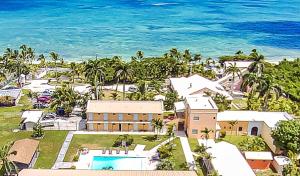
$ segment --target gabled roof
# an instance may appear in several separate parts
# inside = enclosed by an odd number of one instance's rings
[[[268,112],[248,111],[225,111],[223,112],[219,112],[217,115],[217,121],[235,121],[233,120],[242,121],[259,121],[263,122],[268,126],[271,128],[275,127],[276,123],[282,120],[290,120],[294,118],[287,113],[285,112]]]
[[[31,161],[34,155],[36,150],[37,150],[39,143],[39,141],[31,139],[21,139],[23,140],[18,140],[14,142],[13,146],[11,147],[10,152],[16,151],[17,152],[16,155],[10,155],[8,159],[11,161],[27,164],[29,164]]]
[[[155,113],[159,114],[163,113],[163,105],[162,101],[112,101],[105,101],[89,100],[87,106],[87,111],[85,112],[100,113]]]
[[[24,111],[21,117],[22,119],[26,119],[24,121],[24,123],[29,122],[37,123],[40,119],[42,117],[43,111]]]
[[[199,91],[203,91],[207,89],[208,90],[223,95],[229,99],[233,99],[232,98],[228,92],[218,83],[216,81],[212,81],[196,74],[194,75],[189,77],[171,78],[170,79],[171,84],[173,88],[178,94],[179,96],[184,98],[190,95],[193,95],[198,94]]]
[[[21,92],[21,89],[9,89],[7,90],[0,90],[0,98],[1,96],[5,96],[14,97],[12,98],[16,99],[20,96]]]

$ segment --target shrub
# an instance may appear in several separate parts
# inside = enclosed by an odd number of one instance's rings
[[[42,138],[44,135],[44,130],[42,128],[41,124],[39,123],[33,127],[33,132],[32,137],[37,138]]]
[[[79,155],[77,154],[73,157],[73,161],[76,162],[79,160]]]
[[[221,131],[220,134],[220,138],[225,138],[226,134],[226,131]]]
[[[172,153],[172,145],[170,145],[166,144],[168,145],[163,145],[160,147],[158,149],[160,159],[170,158],[173,154]]]
[[[157,170],[174,170],[175,164],[172,158],[168,159],[165,159],[161,160],[159,164],[157,166]]]
[[[124,135],[119,135],[118,137],[114,142],[113,146],[116,147],[122,146],[122,141],[124,141],[127,147],[128,146],[132,145],[132,144],[134,140],[132,137],[126,134]]]
[[[259,137],[247,137],[247,138],[243,140],[243,141],[239,143],[239,148],[243,151],[264,151],[266,147],[266,145],[263,139]]]

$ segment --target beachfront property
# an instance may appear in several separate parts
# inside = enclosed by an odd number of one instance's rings
[[[217,123],[217,118],[218,108],[214,101],[213,101],[211,97],[206,96],[206,97],[205,97],[197,95],[193,96],[189,96],[184,99],[184,101],[178,102],[175,103],[175,110],[177,114],[178,119],[178,130],[183,129],[184,129],[189,137],[194,138],[203,138],[205,137],[203,133],[200,131],[202,131],[206,128],[213,130],[209,135],[209,138],[215,138],[216,132],[218,130]]]
[[[233,133],[235,135],[246,135],[261,136],[269,147],[271,151],[275,153],[279,150],[273,143],[273,139],[271,135],[271,131],[275,128],[276,124],[280,121],[292,120],[294,118],[285,112],[269,112],[247,111],[225,111],[223,112],[219,112],[217,116],[217,122],[220,127],[220,131],[223,131],[229,134]],[[236,125],[232,127],[229,124],[230,121],[237,121]]]
[[[189,96],[197,95],[201,95],[202,96],[208,94],[208,93],[212,95],[220,94],[224,96],[229,100],[232,100],[232,96],[225,90],[223,86],[218,83],[217,81],[213,81],[203,77],[196,74],[195,75],[188,77],[172,78],[168,79],[170,80],[170,88],[178,93],[179,98],[185,98]]]
[[[146,131],[154,131],[151,125],[152,119],[158,118],[162,119],[163,115],[163,103],[160,101],[104,101],[90,100],[87,105],[87,129],[90,131],[102,131],[117,132]]]

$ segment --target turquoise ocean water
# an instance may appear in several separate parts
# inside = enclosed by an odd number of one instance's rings
[[[0,0],[0,49],[2,50],[8,47],[17,47],[22,44],[26,44],[36,49],[37,53],[44,53],[55,51],[61,54],[65,59],[74,60],[83,60],[88,57],[97,55],[100,57],[118,55],[128,58],[138,50],[144,51],[146,56],[155,56],[160,55],[174,47],[181,49],[189,49],[194,52],[196,51],[207,57],[214,57],[224,54],[231,54],[238,50],[249,51],[253,48],[257,48],[271,59],[275,60],[284,57],[300,57],[300,0]]]

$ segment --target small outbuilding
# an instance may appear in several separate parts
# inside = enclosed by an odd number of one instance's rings
[[[38,153],[39,141],[31,139],[21,139],[23,140],[19,140],[15,141],[10,150],[10,152],[14,152],[17,154],[13,155],[10,155],[8,159],[13,162],[15,163],[19,170],[30,168],[33,168],[38,156]]]
[[[30,131],[32,131],[34,126],[39,122],[42,117],[43,113],[43,111],[24,111],[21,117],[22,121],[22,127],[20,128]]]
[[[244,153],[246,159],[248,163],[252,169],[257,169],[262,170],[267,169],[269,168],[272,161],[273,161],[273,157],[271,152],[255,152],[249,151]]]
[[[0,106],[15,106],[18,102],[21,96],[21,89],[7,89],[5,90],[0,90]]]
[[[288,157],[284,156],[274,156],[274,160],[273,160],[272,164],[275,170],[280,174],[282,174],[283,169],[285,165],[288,165],[291,161]]]

